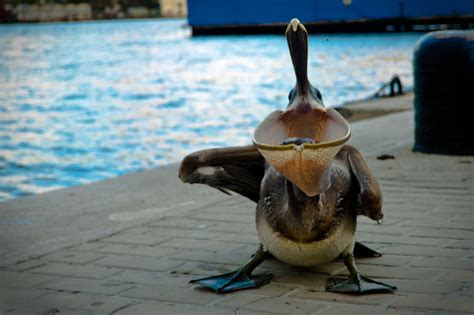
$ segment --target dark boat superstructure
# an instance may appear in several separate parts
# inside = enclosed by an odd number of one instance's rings
[[[299,0],[296,4],[286,0],[247,0],[231,1],[209,0],[188,0],[188,22],[192,30],[193,36],[204,35],[245,34],[281,34],[285,29],[287,21],[294,16],[298,16],[304,23],[310,33],[338,33],[401,32],[409,31],[422,32],[444,29],[472,29],[474,25],[474,0],[454,0],[450,1],[440,0],[386,0],[382,1],[368,0]]]

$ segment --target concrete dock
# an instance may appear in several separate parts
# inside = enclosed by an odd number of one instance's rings
[[[271,260],[264,262],[255,272],[269,271],[275,275],[274,281],[262,288],[219,295],[188,284],[189,279],[233,270],[253,254],[258,244],[254,222],[254,204],[240,196],[228,196],[206,186],[182,184],[177,178],[177,164],[83,186],[65,189],[30,197],[0,203],[0,314],[256,314],[265,313],[288,314],[364,314],[371,313],[416,314],[420,312],[470,314],[474,311],[474,272],[473,157],[426,155],[411,152],[413,133],[413,111],[406,111],[352,123],[352,138],[350,142],[361,150],[380,182],[384,196],[384,222],[381,226],[363,217],[359,218],[357,239],[384,254],[382,258],[358,259],[358,266],[365,275],[396,285],[398,289],[394,294],[375,294],[362,296],[328,293],[323,290],[328,275],[348,274],[341,260],[313,268],[296,268]]]

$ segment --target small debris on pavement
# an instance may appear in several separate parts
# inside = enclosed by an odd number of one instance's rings
[[[395,156],[387,154],[383,154],[378,156],[377,157],[378,160],[382,160],[395,159]]]

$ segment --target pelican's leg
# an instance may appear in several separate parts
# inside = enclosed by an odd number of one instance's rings
[[[356,266],[352,247],[351,250],[348,250],[343,253],[343,260],[345,265],[349,271],[350,274],[348,279],[340,278],[328,278],[326,285],[326,291],[345,293],[355,293],[362,294],[366,293],[383,292],[391,292],[397,289],[396,287],[380,282],[371,279],[361,275]]]
[[[190,283],[197,283],[203,286],[211,289],[219,293],[224,293],[239,290],[259,287],[270,282],[274,275],[267,273],[253,276],[251,274],[254,269],[264,261],[268,254],[264,250],[262,244],[250,260],[243,266],[235,271],[219,275],[199,279],[191,280]]]

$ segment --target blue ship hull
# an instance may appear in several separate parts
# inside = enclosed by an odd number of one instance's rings
[[[294,17],[298,18],[309,27],[308,31],[316,32],[335,31],[347,32],[377,30],[375,31],[392,30],[413,30],[413,25],[439,24],[450,25],[456,24],[455,28],[471,28],[474,23],[474,0],[351,0],[300,0],[291,2],[287,0],[246,0],[232,1],[210,0],[188,0],[188,22],[193,29],[193,33],[271,33],[275,31],[281,31],[281,27]]]

